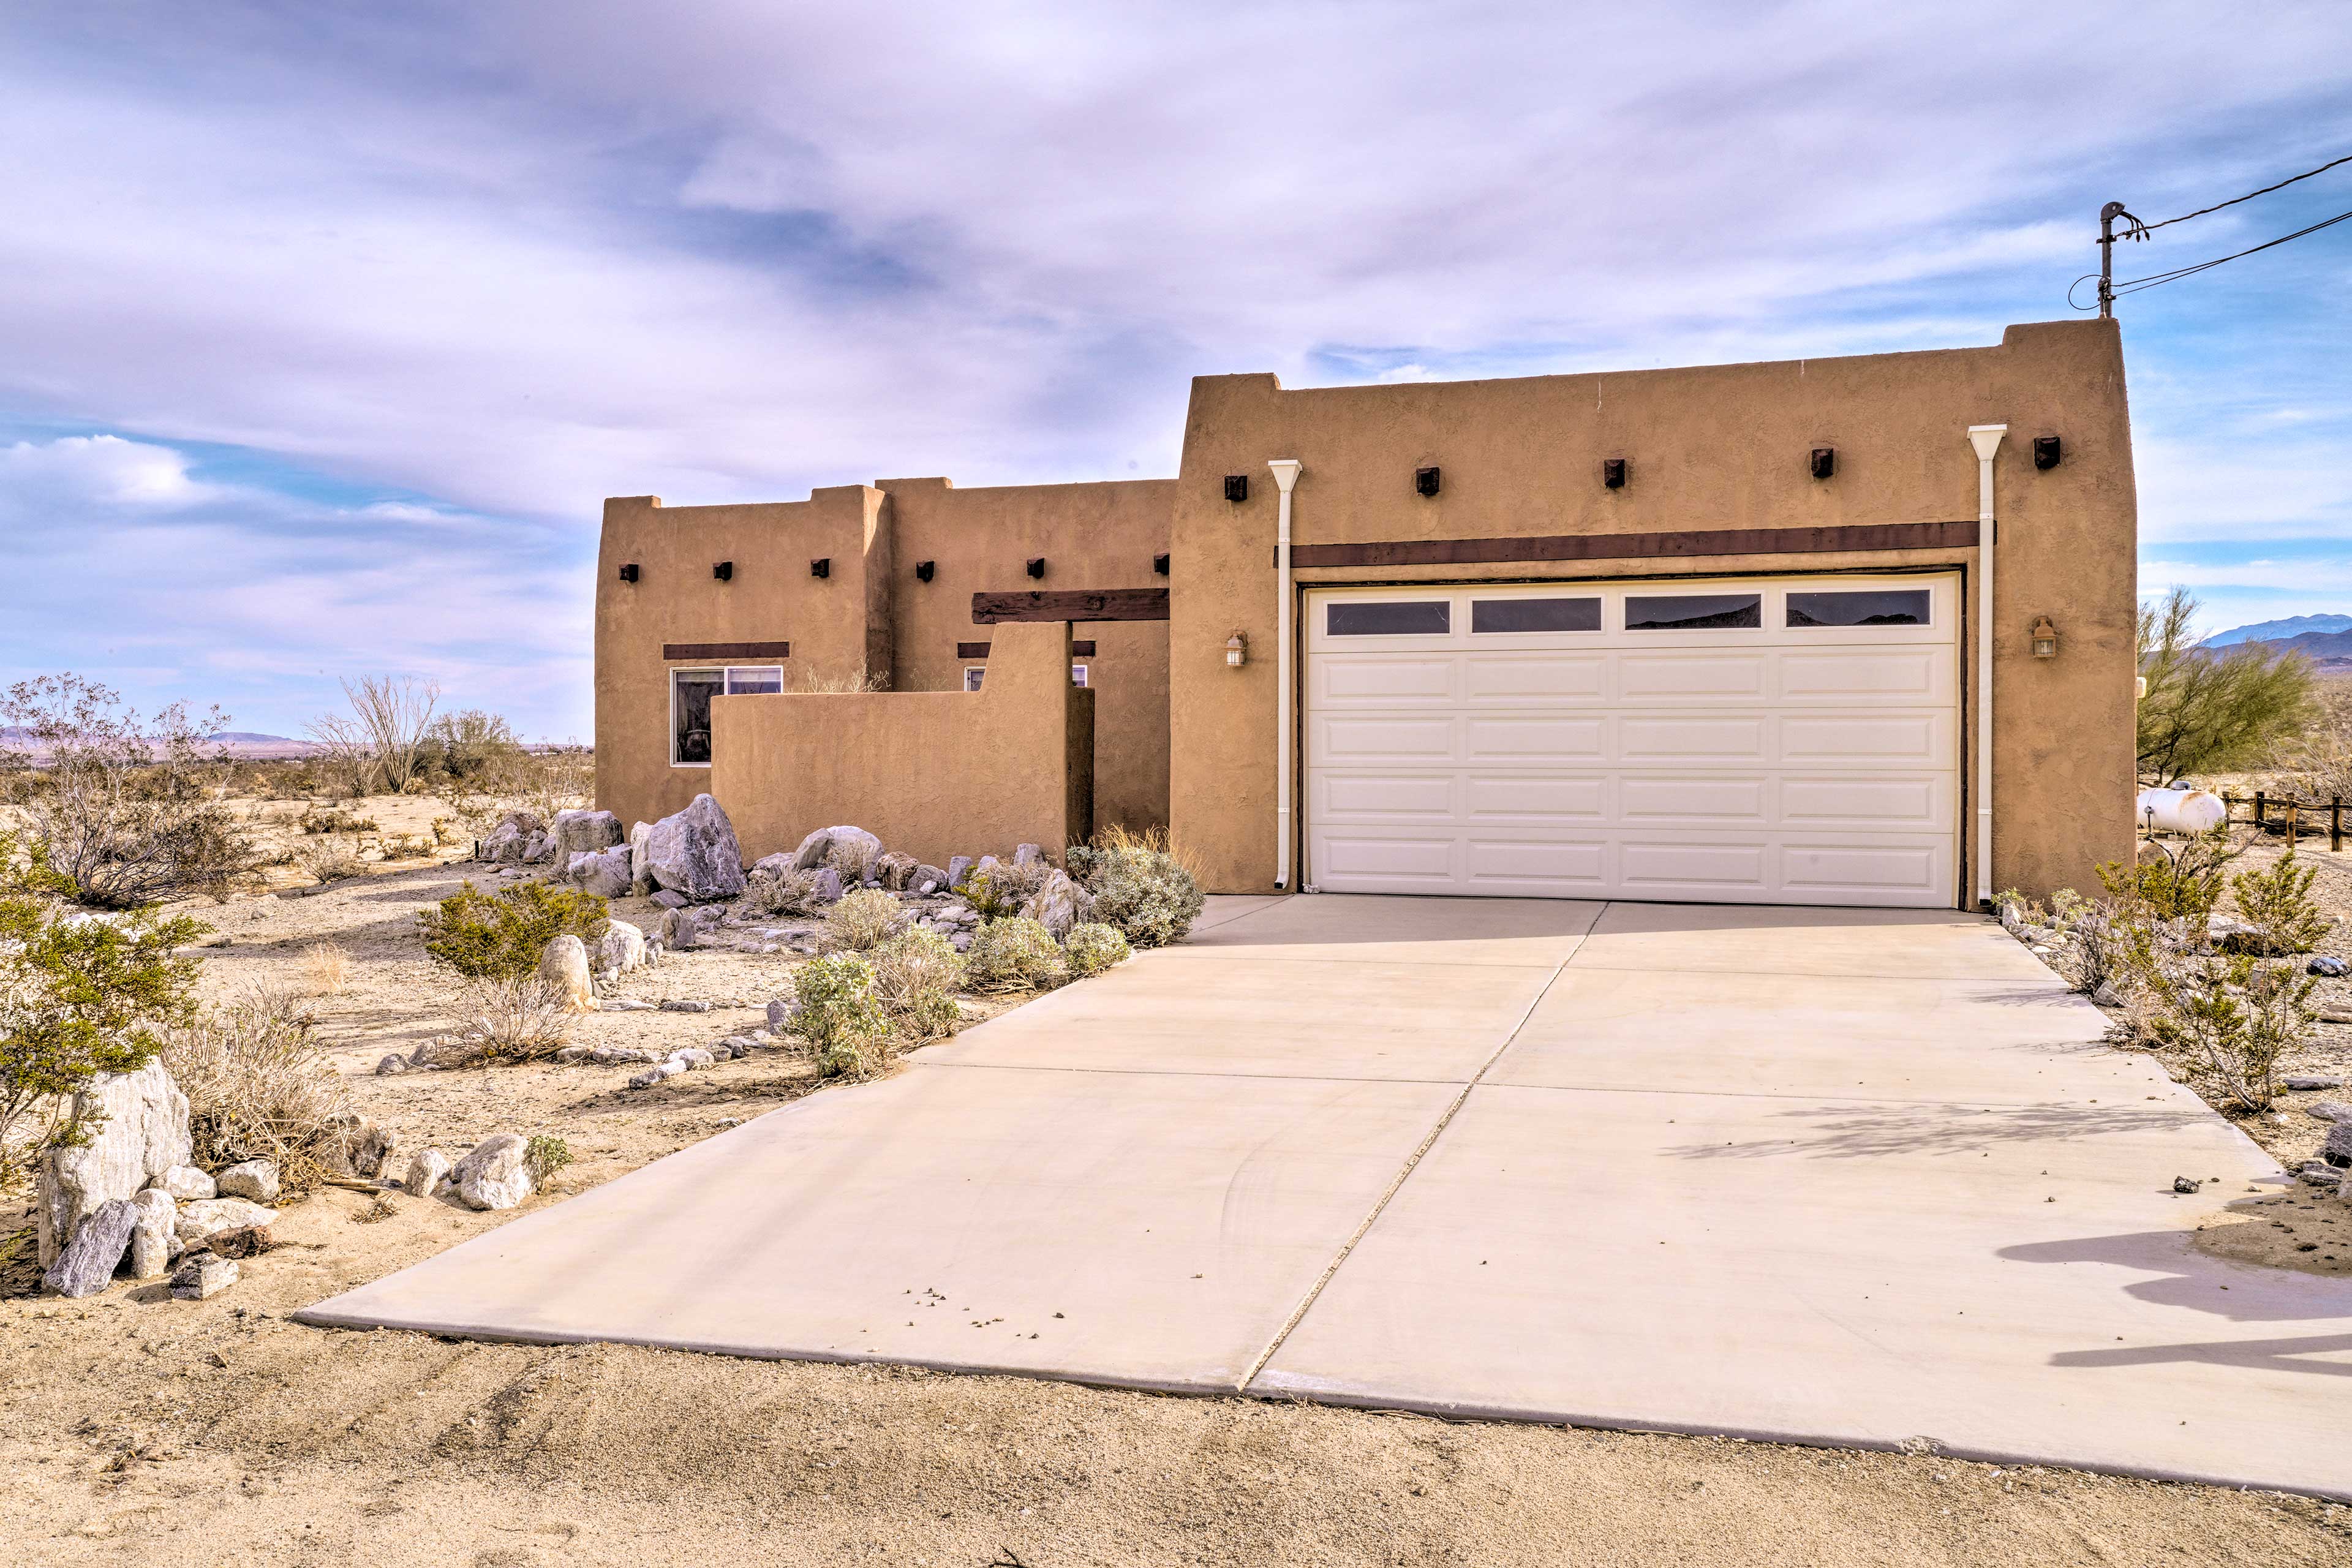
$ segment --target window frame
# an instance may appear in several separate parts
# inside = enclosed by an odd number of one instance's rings
[[[679,756],[681,734],[679,727],[680,680],[688,678],[698,678],[706,681],[715,677],[719,689],[713,696],[725,695],[727,675],[726,667],[687,666],[670,668],[668,674],[669,700],[668,707],[668,761],[671,768],[709,768],[714,764],[709,759],[700,762],[683,760]]]

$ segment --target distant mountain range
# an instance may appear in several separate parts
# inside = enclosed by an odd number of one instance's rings
[[[2215,634],[2204,640],[2202,646],[2212,647],[2225,647],[2252,641],[2271,642],[2293,639],[2306,634],[2330,634],[2352,631],[2352,615],[2332,614],[2315,614],[2252,624]]]
[[[2209,639],[2201,646],[2217,651],[2256,645],[2273,651],[2299,653],[2310,660],[2316,673],[2330,677],[2352,677],[2352,616],[2312,616],[2235,629]],[[2246,636],[2271,628],[2304,628],[2270,636]],[[2339,629],[2326,629],[2314,624],[2333,622],[2343,624]]]
[[[223,731],[206,738],[207,742],[231,757],[247,760],[277,760],[310,756],[320,749],[312,742],[289,737],[251,731]],[[0,726],[0,749],[32,751],[37,762],[41,752],[29,732],[18,727]]]

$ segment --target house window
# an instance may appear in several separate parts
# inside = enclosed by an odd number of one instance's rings
[[[1628,595],[1625,624],[1626,630],[1688,630],[1761,627],[1760,595],[1753,594],[1719,595]]]
[[[1360,601],[1330,603],[1327,607],[1326,634],[1332,637],[1362,636],[1446,635],[1450,629],[1450,601]]]
[[[711,701],[718,695],[776,693],[783,689],[781,666],[672,670],[673,766],[709,766],[711,762]]]
[[[1089,684],[1087,665],[1080,664],[1072,664],[1072,686],[1086,689]]]
[[[1596,596],[1580,597],[1523,597],[1474,600],[1472,604],[1472,634],[1538,633],[1598,631],[1601,627],[1601,600]]]
[[[1792,592],[1788,595],[1786,623],[1789,627],[1923,626],[1929,624],[1931,595],[1927,589]]]
[[[976,692],[981,690],[985,673],[985,666],[966,666],[963,671],[963,683],[962,689],[967,692]]]

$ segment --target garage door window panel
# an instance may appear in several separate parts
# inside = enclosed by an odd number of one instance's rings
[[[1474,636],[1528,634],[1598,633],[1601,627],[1601,599],[1597,596],[1475,598],[1471,605],[1471,630]]]
[[[1445,636],[1451,634],[1452,603],[1445,599],[1417,599],[1413,600],[1333,601],[1326,606],[1325,634],[1331,637]]]
[[[1625,625],[1628,631],[1676,631],[1759,629],[1762,627],[1761,594],[1694,595],[1630,595],[1625,601]]]
[[[1787,595],[1786,624],[1790,628],[1890,626],[1924,626],[1931,624],[1932,594],[1927,588],[1890,590],[1792,591]]]

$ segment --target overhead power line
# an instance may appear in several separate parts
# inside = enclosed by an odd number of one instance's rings
[[[2144,223],[2117,202],[2108,202],[2101,210],[2100,270],[2077,278],[2068,289],[2069,303],[2078,310],[2091,308],[2074,304],[2074,296],[2083,281],[2097,279],[2096,307],[2103,319],[2110,315],[2115,298],[2175,281],[2289,242],[2352,218],[2350,211],[2239,252],[2116,284],[2112,278],[2113,247],[2117,237],[2145,242],[2155,230],[2233,206],[2352,162],[2350,153],[2318,166],[2234,198],[2153,224]],[[2114,224],[2119,217],[2126,226],[2120,237],[2115,232]]]
[[[2152,224],[2137,224],[2136,238],[2154,230],[2202,216],[2251,200],[2348,163],[2352,163],[2352,154],[2347,154],[2320,166],[2227,201]]]
[[[2106,300],[2184,279],[2244,257],[2266,250],[2351,219],[2350,210],[2289,234],[2235,253],[2146,277],[2105,284],[2102,291]],[[2083,281],[2101,279],[2101,273],[2084,273],[2069,287],[2069,303],[2073,304],[2073,293]],[[2093,307],[2074,305],[2075,309],[2089,309]]]

